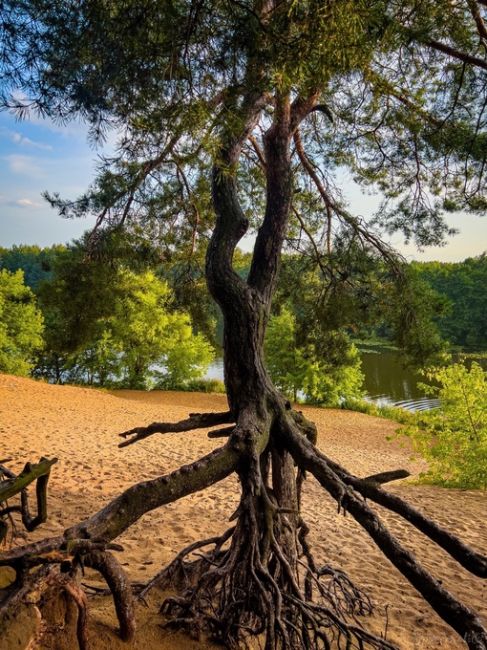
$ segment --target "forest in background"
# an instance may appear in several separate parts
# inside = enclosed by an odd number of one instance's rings
[[[13,345],[5,340],[0,359],[3,371],[27,373],[53,381],[136,387],[182,388],[197,390],[221,390],[219,382],[200,380],[221,346],[222,326],[220,314],[207,292],[200,258],[188,258],[176,252],[162,254],[143,238],[130,240],[136,255],[128,255],[128,239],[114,236],[88,254],[87,238],[67,246],[38,247],[21,245],[0,249],[0,269],[11,274],[22,271],[25,288],[18,294],[22,279],[17,275],[17,294],[10,299],[23,305],[22,319],[31,325],[18,333],[21,348],[8,363],[6,348]],[[394,345],[404,352],[405,361],[416,367],[437,359],[448,348],[481,351],[487,349],[487,255],[483,255],[456,263],[414,262],[407,265],[407,282],[399,290],[396,282],[389,282],[379,262],[355,253],[355,258],[346,260],[351,278],[340,276],[336,283],[324,278],[320,268],[311,260],[284,254],[281,276],[266,341],[267,360],[274,380],[292,399],[304,393],[312,403],[337,404],[341,398],[359,398],[362,378],[357,347],[370,344]],[[237,252],[236,266],[243,277],[248,273],[249,255]],[[343,251],[335,253],[343,266]]]

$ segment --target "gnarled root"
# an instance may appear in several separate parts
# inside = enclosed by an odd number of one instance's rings
[[[46,556],[33,556],[23,558],[23,565],[13,565],[21,574],[0,603],[0,619],[15,610],[29,594],[34,592],[41,594],[47,587],[56,588],[67,593],[76,604],[78,611],[77,636],[80,650],[88,649],[87,636],[87,599],[82,589],[75,579],[78,568],[91,567],[100,573],[106,581],[114,601],[116,612],[120,627],[120,637],[126,641],[133,639],[135,632],[135,620],[134,603],[131,586],[121,566],[115,558],[107,549],[116,550],[124,550],[119,545],[85,540],[71,540],[60,550],[50,551]],[[31,567],[30,572],[25,571],[27,566]]]
[[[448,552],[464,566],[478,575],[482,575],[487,560],[409,506],[399,498],[388,495],[371,482],[355,478],[334,462],[328,460],[296,427],[296,422],[289,419],[282,425],[286,436],[286,445],[301,469],[310,471],[325,489],[337,502],[339,507],[349,512],[359,524],[363,527],[383,553],[417,590],[439,615],[446,622],[464,639],[471,650],[487,650],[487,631],[476,613],[459,601],[440,584],[390,532],[375,512],[368,506],[363,497],[368,496],[401,515]]]
[[[136,626],[135,621],[134,601],[131,586],[124,571],[116,559],[111,553],[101,550],[95,550],[86,554],[83,558],[84,565],[92,568],[98,571],[104,578],[112,595],[120,628],[119,634],[123,641],[129,641],[134,638]]]
[[[365,631],[357,618],[372,613],[371,601],[343,572],[327,567],[317,568],[306,540],[308,528],[303,521],[299,521],[296,566],[287,551],[287,535],[293,532],[288,517],[293,515],[280,508],[270,488],[263,482],[257,463],[253,470],[240,473],[243,490],[241,501],[236,513],[238,523],[222,536],[190,545],[164,570],[153,579],[142,592],[143,597],[154,586],[167,586],[177,576],[185,585],[180,596],[167,598],[160,609],[167,617],[166,626],[184,628],[195,637],[203,633],[232,649],[248,647],[249,637],[260,637],[267,649],[279,647],[292,650],[305,648],[376,648],[382,650],[394,648],[390,643]],[[212,551],[200,554],[200,548],[213,545]]]
[[[73,601],[76,605],[78,610],[78,614],[76,634],[79,646],[79,650],[89,650],[89,645],[87,629],[88,614],[87,613],[88,607],[87,598],[84,592],[73,578],[66,574],[57,574],[55,573],[50,576],[49,585],[62,589]]]
[[[266,650],[313,648],[375,648],[383,650],[394,648],[388,641],[366,632],[360,618],[373,612],[371,601],[340,569],[316,564],[308,539],[308,528],[300,515],[300,494],[306,471],[313,474],[342,510],[348,511],[369,534],[378,547],[449,625],[463,637],[471,650],[487,650],[487,633],[478,616],[446,591],[396,539],[366,502],[365,497],[399,514],[477,576],[486,577],[486,559],[399,498],[381,489],[381,484],[405,475],[401,470],[358,479],[315,448],[316,428],[301,414],[294,412],[277,398],[259,409],[248,406],[235,419],[228,414],[194,415],[176,425],[156,424],[130,431],[131,442],[160,431],[185,431],[202,426],[215,426],[234,421],[236,425],[213,432],[216,437],[228,437],[227,443],[204,457],[165,476],[135,484],[88,519],[65,531],[64,535],[0,553],[0,565],[14,567],[19,578],[6,601],[0,604],[0,615],[20,600],[33,577],[43,578],[58,563],[68,575],[54,571],[79,606],[81,626],[86,630],[84,601],[69,577],[79,565],[91,566],[103,575],[114,598],[122,637],[130,640],[135,632],[131,588],[117,562],[107,551],[120,549],[111,542],[148,511],[207,487],[236,471],[243,486],[240,505],[231,519],[237,522],[222,535],[191,544],[140,591],[142,600],[153,586],[180,586],[180,596],[169,598],[161,605],[168,625],[185,628],[192,634],[205,633],[232,649],[247,647],[251,636],[264,643]],[[84,644],[83,630],[79,628],[79,644]]]

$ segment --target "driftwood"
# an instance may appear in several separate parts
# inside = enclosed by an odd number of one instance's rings
[[[7,525],[4,519],[13,513],[21,514],[23,526],[30,532],[47,520],[47,486],[51,467],[56,463],[58,459],[49,459],[42,457],[37,464],[27,463],[20,474],[16,475],[0,462],[0,474],[6,478],[0,482],[0,506],[20,493],[20,505],[7,506],[0,509],[0,542],[7,535]],[[28,498],[27,486],[36,480],[36,494],[37,514],[33,517],[30,513]]]

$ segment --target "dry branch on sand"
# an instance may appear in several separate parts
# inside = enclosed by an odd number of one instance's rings
[[[56,463],[58,459],[41,458],[38,464],[27,463],[20,474],[16,475],[3,464],[9,460],[0,461],[0,479],[4,478],[0,483],[0,506],[18,494],[20,494],[20,505],[0,507],[0,543],[5,538],[8,528],[5,519],[15,512],[21,514],[23,524],[27,531],[31,531],[47,520],[47,486],[51,467]],[[36,491],[37,513],[33,518],[30,513],[27,490],[27,486],[36,480]]]

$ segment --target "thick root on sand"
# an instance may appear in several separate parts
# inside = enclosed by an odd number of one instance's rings
[[[390,650],[395,647],[385,639],[369,633],[363,628],[360,618],[371,614],[373,610],[370,598],[348,578],[343,571],[327,566],[317,567],[307,538],[309,529],[301,517],[296,528],[291,525],[290,518],[293,514],[279,507],[270,487],[262,479],[259,462],[255,462],[252,469],[241,473],[242,498],[234,517],[238,522],[221,536],[191,544],[178,555],[173,562],[148,583],[138,596],[143,599],[153,587],[176,587],[181,595],[168,598],[162,604],[161,611],[166,617],[166,626],[184,629],[195,638],[205,635],[231,649],[254,647],[256,638],[260,647],[299,650],[303,648],[375,648],[381,650]],[[297,551],[294,562],[287,551],[290,531],[293,536]]]
[[[198,460],[170,474],[132,486],[90,518],[66,530],[63,535],[0,553],[0,566],[10,566],[17,572],[17,581],[0,605],[0,617],[19,603],[29,590],[49,576],[58,575],[56,584],[76,601],[79,612],[78,640],[81,648],[86,641],[86,606],[73,579],[79,568],[88,565],[101,572],[115,601],[122,639],[132,639],[135,631],[132,590],[119,564],[109,551],[121,548],[112,542],[145,513],[219,481],[235,471],[240,478],[242,494],[238,509],[230,520],[237,522],[222,535],[191,544],[141,590],[138,597],[143,600],[153,586],[178,586],[179,595],[166,599],[161,609],[166,618],[165,624],[185,629],[192,635],[206,634],[231,649],[254,647],[255,641],[267,650],[366,648],[390,650],[394,647],[387,639],[369,633],[362,624],[372,611],[371,599],[339,569],[316,564],[308,538],[309,529],[300,513],[300,496],[306,471],[312,474],[330,496],[360,524],[385,555],[445,621],[464,639],[471,650],[487,650],[487,633],[476,613],[454,598],[394,537],[365,499],[373,501],[403,517],[468,570],[481,578],[486,576],[487,560],[398,497],[387,493],[380,485],[405,475],[403,469],[359,479],[316,449],[316,428],[282,400],[275,400],[270,409],[246,409],[236,418],[229,413],[195,414],[177,424],[154,423],[122,434],[127,445],[157,433],[184,432],[194,429],[236,423],[212,433],[212,437],[228,437],[226,444]]]

